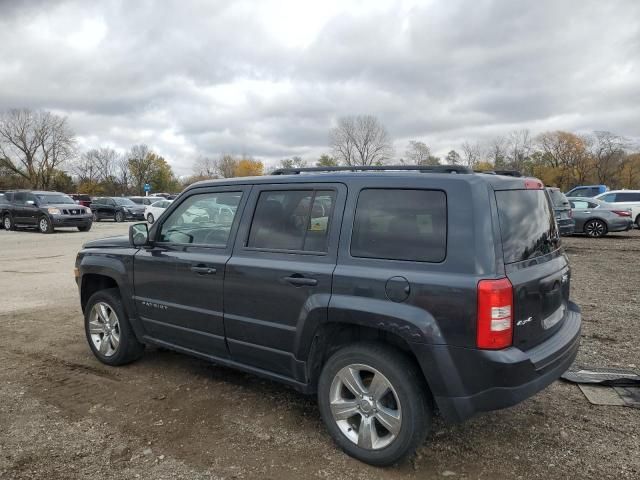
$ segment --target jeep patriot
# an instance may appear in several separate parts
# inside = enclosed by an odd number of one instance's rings
[[[88,343],[95,356],[107,365],[122,365],[140,357],[146,345],[156,345],[282,382],[304,393],[317,395],[320,413],[332,438],[347,454],[373,465],[391,465],[412,453],[428,434],[436,411],[448,422],[460,422],[480,412],[509,407],[531,396],[557,379],[573,363],[579,344],[581,321],[580,309],[569,300],[571,272],[561,242],[550,199],[538,179],[477,173],[462,167],[345,167],[278,170],[269,176],[202,181],[189,186],[154,225],[132,224],[128,237],[88,241],[77,255],[76,272]],[[229,215],[217,215],[223,205]]]

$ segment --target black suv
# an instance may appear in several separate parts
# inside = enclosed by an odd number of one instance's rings
[[[0,203],[0,215],[5,230],[14,230],[19,227],[37,228],[41,233],[52,233],[55,228],[66,227],[75,227],[84,232],[89,231],[92,225],[92,215],[90,209],[77,204],[72,198],[61,192],[39,191],[20,190],[4,192],[4,201]]]
[[[145,206],[137,204],[128,198],[122,197],[99,197],[92,201],[93,220],[98,221],[106,219],[111,219],[117,222],[123,222],[126,220],[144,220],[144,216]]]
[[[424,440],[437,410],[446,421],[459,422],[479,412],[511,406],[538,392],[559,377],[572,364],[579,346],[581,319],[579,308],[569,300],[570,269],[561,245],[552,206],[540,180],[476,173],[460,167],[399,167],[335,168],[321,174],[314,169],[280,170],[277,175],[199,182],[187,188],[150,229],[146,224],[131,225],[129,237],[89,241],[77,255],[76,270],[88,343],[99,361],[118,366],[138,358],[149,343],[276,380],[307,394],[317,394],[320,412],[333,439],[349,454],[373,465],[390,465],[414,450]]]

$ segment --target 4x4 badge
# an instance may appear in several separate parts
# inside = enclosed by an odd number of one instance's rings
[[[533,319],[532,317],[528,317],[528,318],[523,320],[519,320],[516,324],[518,326],[522,326],[532,321]]]

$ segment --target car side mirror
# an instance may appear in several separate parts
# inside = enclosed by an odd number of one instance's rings
[[[149,236],[148,225],[145,223],[138,223],[130,226],[129,233],[129,240],[131,245],[135,247],[141,247],[147,245],[149,242]]]
[[[36,202],[32,200],[27,200],[25,205],[36,206]]]

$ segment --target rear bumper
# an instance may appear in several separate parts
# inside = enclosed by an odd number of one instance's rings
[[[608,229],[611,233],[612,232],[626,231],[631,229],[633,225],[633,220],[630,218],[626,218],[622,217],[620,218],[609,222]]]
[[[560,235],[570,235],[574,233],[575,227],[575,221],[572,219],[565,219],[561,220],[557,220],[557,222],[559,229]]]
[[[471,417],[477,413],[513,406],[540,391],[557,379],[570,367],[576,357],[580,342],[581,316],[578,306],[570,302],[564,323],[558,332],[546,341],[526,351],[513,347],[502,350],[492,351],[442,345],[411,344],[429,384],[436,403],[444,419],[450,422],[459,422]]]

